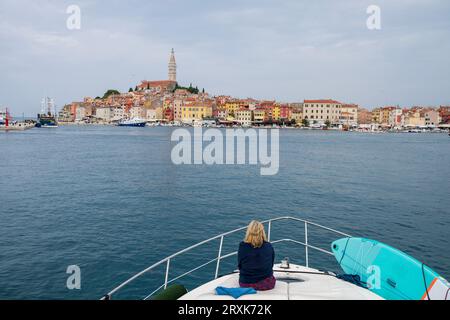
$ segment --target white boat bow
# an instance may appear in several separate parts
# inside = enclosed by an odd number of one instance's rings
[[[314,229],[334,234],[340,237],[351,237],[347,234],[306,220],[293,217],[282,217],[263,221],[267,228],[268,240],[274,245],[282,243],[292,246],[294,251],[298,251],[299,246],[305,249],[305,266],[291,264],[285,270],[286,264],[274,266],[274,275],[277,279],[277,286],[272,290],[242,297],[241,300],[312,300],[334,299],[343,300],[347,299],[360,300],[377,300],[382,298],[367,289],[352,283],[342,280],[332,273],[320,271],[309,266],[310,249],[331,256],[335,255],[327,248],[322,248],[309,244],[309,228],[314,227]],[[201,284],[186,294],[180,295],[176,299],[189,300],[211,300],[234,299],[230,297],[216,295],[215,290],[218,286],[231,287],[239,287],[239,273],[234,273],[219,277],[221,262],[226,259],[237,256],[237,252],[224,253],[224,239],[228,236],[247,230],[247,225],[200,242],[176,253],[154,264],[135,275],[108,293],[102,300],[110,300],[120,291],[143,276],[154,272],[159,267],[164,267],[164,283],[142,297],[143,300],[153,299],[157,295],[193,273],[215,263],[215,274],[212,279]],[[219,245],[217,257],[202,264],[180,275],[170,278],[170,272],[174,258],[178,258],[184,254],[205,245],[216,241]],[[272,241],[272,225],[279,221],[294,223],[299,223],[304,231],[304,236],[300,239],[284,238]]]
[[[245,295],[236,300],[343,300],[383,300],[382,298],[366,289],[337,278],[335,274],[320,271],[315,269],[297,265],[290,265],[289,269],[285,269],[281,268],[281,263],[274,266],[274,275],[277,280],[276,286],[273,290],[265,291],[259,291],[255,294]],[[223,287],[234,288],[239,287],[239,274],[235,273],[217,279],[203,285],[182,296],[179,300],[235,300],[232,296],[218,296],[214,290],[218,287]]]

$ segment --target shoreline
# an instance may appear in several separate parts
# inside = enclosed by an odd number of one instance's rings
[[[273,129],[290,130],[313,131],[338,132],[361,133],[381,134],[388,133],[396,134],[407,133],[411,133],[418,134],[422,133],[431,134],[450,134],[450,131],[445,129],[430,130],[424,129],[413,129],[391,130],[367,130],[361,129],[347,130],[335,128],[325,129],[305,127],[286,127],[254,126],[242,127],[244,126],[207,126],[199,127],[201,126],[181,125],[156,125],[152,126],[147,125],[146,128],[157,128],[161,127],[176,128],[192,128],[215,129]],[[58,125],[62,127],[66,126],[69,127],[117,127],[117,125],[110,123],[75,123],[59,122]]]
[[[147,125],[146,128],[159,128],[163,127],[174,128],[184,128],[221,129],[241,129],[245,130],[250,129],[274,129],[287,130],[310,131],[337,132],[359,133],[382,134],[407,134],[405,133],[414,134],[450,134],[450,131],[446,129],[419,129],[415,128],[411,129],[393,130],[373,130],[357,129],[347,130],[336,128],[331,128],[327,129],[306,127],[293,127],[273,126],[275,127],[267,126],[203,126],[181,125],[170,124],[168,125]],[[58,127],[117,127],[117,125],[112,123],[85,123],[63,122],[59,122]],[[0,132],[20,132],[36,128],[34,124],[22,123],[18,123],[18,125],[12,125],[7,128],[4,126],[0,126]]]

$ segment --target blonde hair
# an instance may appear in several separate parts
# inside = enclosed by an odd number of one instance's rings
[[[246,243],[251,244],[254,248],[258,248],[262,247],[263,243],[268,240],[265,231],[264,226],[261,222],[257,221],[252,221],[249,225],[247,229],[246,235],[244,241]]]

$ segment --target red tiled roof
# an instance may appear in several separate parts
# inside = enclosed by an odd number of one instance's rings
[[[358,105],[354,104],[343,104],[342,107],[347,108],[353,108],[357,109],[358,107]]]
[[[341,104],[341,103],[335,100],[330,99],[326,100],[327,99],[323,99],[321,100],[305,100],[304,103],[311,104],[315,104],[313,103],[320,104]]]
[[[176,83],[176,81],[167,80],[153,81],[148,81],[144,80],[138,87],[144,87],[151,86],[149,87],[169,86]]]

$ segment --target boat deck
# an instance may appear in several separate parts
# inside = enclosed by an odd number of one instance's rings
[[[256,294],[243,296],[237,300],[383,300],[382,298],[368,290],[337,278],[332,274],[322,272],[318,270],[297,265],[291,265],[289,269],[281,269],[280,265],[274,266],[274,275],[277,280],[276,286],[273,290],[267,291],[261,291]],[[215,289],[220,286],[224,287],[233,288],[239,287],[239,274],[235,273],[217,279],[195,289],[182,297],[180,300],[235,300],[232,296],[220,296],[215,293]]]

